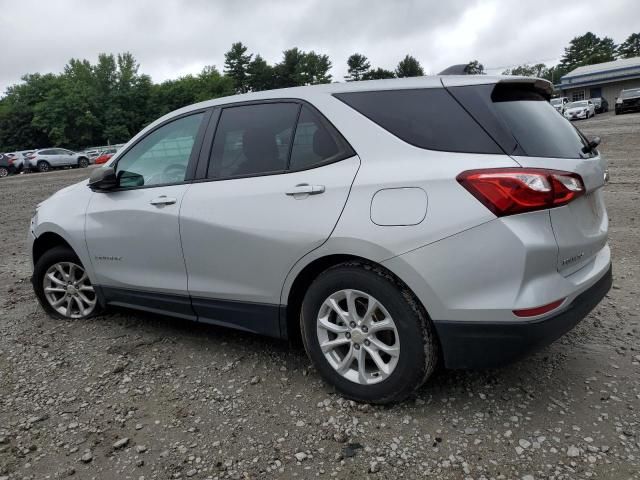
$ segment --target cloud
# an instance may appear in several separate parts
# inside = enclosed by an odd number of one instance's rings
[[[219,1],[209,0],[103,0],[99,2],[76,0],[39,1],[33,0],[0,0],[0,31],[4,31],[0,70],[0,91],[19,80],[24,73],[60,71],[70,58],[86,58],[95,62],[99,53],[132,52],[141,64],[141,70],[157,81],[199,71],[205,65],[222,66],[225,52],[234,41],[241,41],[272,63],[280,60],[282,50],[295,46],[328,54],[333,62],[333,78],[340,81],[346,72],[346,58],[355,51],[367,55],[373,65],[392,69],[407,52],[417,57],[429,73],[435,73],[449,65],[475,59],[496,71],[518,63],[558,60],[570,39],[589,30],[601,36],[607,35],[619,42],[638,29],[637,20],[640,16],[640,3],[635,0],[581,0],[518,2],[507,0],[390,1],[374,0]]]

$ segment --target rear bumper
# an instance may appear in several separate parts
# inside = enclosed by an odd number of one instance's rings
[[[449,368],[494,368],[510,363],[553,342],[577,325],[600,301],[608,292],[612,284],[612,269],[610,265],[605,274],[592,286],[577,296],[567,308],[557,315],[540,320],[511,322],[472,322],[434,321],[443,351],[445,366]]]

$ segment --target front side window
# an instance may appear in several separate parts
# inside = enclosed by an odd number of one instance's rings
[[[300,106],[294,103],[265,103],[267,104],[247,105],[224,108],[221,113],[212,147],[212,159],[207,176],[211,178],[228,178],[286,171],[292,134]]]
[[[116,166],[116,173],[120,187],[134,187],[178,183],[184,181],[190,157],[204,113],[199,113],[180,118],[162,126],[145,137],[136,144],[121,157]]]
[[[302,109],[299,117],[291,153],[290,170],[299,170],[311,168],[324,164],[333,162],[354,155],[347,143],[327,121],[305,104]]]

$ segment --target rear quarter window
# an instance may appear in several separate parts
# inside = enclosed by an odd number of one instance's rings
[[[507,83],[500,83],[496,85],[479,85],[448,88],[451,93],[498,142],[509,155],[561,158],[584,158],[596,153],[584,153],[583,149],[587,144],[585,138],[574,125],[560,114],[551,106],[546,97],[529,84]]]
[[[334,96],[403,141],[420,148],[432,150],[468,153],[499,154],[504,153],[496,143],[444,88],[432,88],[428,89],[411,89],[340,93]]]

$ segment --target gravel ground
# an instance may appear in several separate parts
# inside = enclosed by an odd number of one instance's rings
[[[29,218],[35,205],[60,188],[88,176],[88,170],[70,170],[0,179],[0,480],[53,478],[112,479],[322,478],[565,479],[588,478],[613,479],[640,478],[640,375],[639,282],[640,114],[617,116],[605,114],[577,124],[586,133],[603,137],[602,153],[609,159],[612,181],[605,191],[610,215],[615,280],[613,289],[588,318],[558,342],[526,360],[497,371],[439,371],[413,398],[393,407],[375,407],[343,400],[322,382],[301,350],[272,340],[224,329],[123,311],[86,321],[53,321],[37,305],[29,283],[30,269],[24,245]]]

